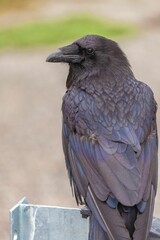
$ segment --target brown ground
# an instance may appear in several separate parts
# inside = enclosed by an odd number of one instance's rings
[[[23,196],[27,196],[28,200],[32,203],[39,204],[69,206],[76,206],[71,193],[65,167],[61,144],[61,100],[65,90],[65,81],[68,70],[67,65],[45,63],[45,59],[52,49],[40,49],[42,50],[16,51],[1,52],[0,57],[0,101],[1,105],[0,118],[0,151],[1,155],[0,180],[0,239],[4,240],[9,239],[9,220],[8,222],[9,209],[20,200]],[[110,17],[113,13],[113,18],[125,19],[130,19],[133,21],[139,21],[144,28],[140,34],[134,38],[119,43],[126,53],[129,59],[137,78],[149,84],[154,91],[157,102],[160,103],[160,85],[159,81],[160,61],[160,31],[159,22],[156,21],[157,26],[152,27],[143,20],[149,21],[151,17],[155,19],[155,15],[158,11],[157,5],[157,1],[152,1],[152,5],[143,0],[138,9],[138,1],[129,1],[131,5],[118,5],[117,10],[113,12],[113,6],[109,0],[107,5],[103,1],[98,5],[92,3],[92,11],[98,8],[105,15],[104,8]],[[36,15],[42,17],[53,16],[55,12],[60,14],[69,10],[68,5],[57,5],[57,11],[51,8],[54,4],[48,6],[48,16],[47,13],[47,6]],[[155,211],[155,215],[160,216],[160,195],[158,193]],[[8,24],[12,24],[8,17],[4,16],[0,19],[3,25],[5,23],[4,19],[7,19]],[[158,123],[160,126],[160,111],[158,111]],[[76,8],[78,5],[71,4],[72,8]],[[26,21],[28,16],[22,16],[24,17]],[[86,6],[85,2],[81,7]],[[124,17],[123,10],[126,14]],[[118,7],[121,7],[119,12]]]

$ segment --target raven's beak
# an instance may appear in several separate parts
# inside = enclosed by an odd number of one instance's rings
[[[79,54],[79,49],[78,45],[74,44],[72,44],[67,46],[66,46],[59,49],[54,52],[47,57],[46,61],[49,62],[57,62],[74,63],[81,63],[84,59],[84,57],[80,55]]]

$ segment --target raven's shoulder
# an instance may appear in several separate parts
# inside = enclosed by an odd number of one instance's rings
[[[133,78],[129,78],[125,83],[121,83],[117,84],[114,88],[109,88],[96,84],[97,85],[90,84],[88,89],[77,88],[76,86],[69,88],[64,96],[63,101],[62,109],[64,120],[71,130],[81,135],[89,136],[98,135],[102,135],[117,141],[117,132],[128,128],[133,130],[136,134],[140,142],[143,142],[145,138],[150,134],[153,118],[155,118],[156,106],[152,90],[145,84]]]
[[[92,107],[94,100],[93,96],[89,94],[83,89],[75,87],[71,87],[73,88],[68,89],[66,93],[63,98],[62,110],[64,121],[72,131],[76,132],[81,135],[90,135],[91,133],[91,129],[94,128],[93,116]]]
[[[139,90],[138,97],[137,99],[138,101],[139,102],[141,111],[140,112],[141,124],[146,132],[147,136],[148,135],[147,131],[149,131],[150,132],[152,127],[156,124],[156,118],[157,104],[155,99],[154,96],[152,89],[145,83],[138,81],[137,80],[140,91]]]
[[[146,83],[136,80],[137,84],[137,88],[139,96],[140,96],[144,99],[148,101],[148,103],[152,104],[157,105],[155,100],[153,91],[152,90]]]

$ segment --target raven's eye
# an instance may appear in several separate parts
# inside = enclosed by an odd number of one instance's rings
[[[87,47],[86,52],[88,55],[93,55],[94,53],[94,49],[92,48],[88,48]]]

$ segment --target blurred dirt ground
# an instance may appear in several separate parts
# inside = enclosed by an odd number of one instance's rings
[[[65,81],[68,71],[68,66],[64,64],[51,64],[45,63],[45,59],[53,49],[50,48],[46,49],[42,49],[2,51],[0,54],[0,102],[1,109],[0,114],[0,201],[0,239],[6,240],[9,239],[9,209],[15,204],[25,195],[31,203],[38,204],[69,206],[76,206],[72,196],[66,171],[65,166],[61,143],[61,107],[62,97],[65,91]],[[90,9],[91,13],[97,11],[103,13],[104,17],[113,17],[113,19],[117,19],[134,21],[141,25],[141,31],[139,35],[131,39],[127,39],[120,42],[120,45],[128,57],[137,78],[147,83],[154,91],[157,102],[160,103],[160,82],[159,78],[160,62],[160,22],[158,17],[160,12],[160,4],[156,1],[148,2],[144,0],[138,1],[119,1],[124,4],[115,1],[101,1],[98,5],[95,1]],[[80,7],[85,10],[88,3],[60,3],[56,5],[50,2],[46,2],[45,7],[35,11],[35,17],[35,19],[58,16],[76,9]],[[0,16],[0,25],[11,24],[13,15],[11,14]],[[20,15],[24,21],[28,21],[34,14],[34,12],[30,12],[29,15],[22,14],[14,16],[18,16],[12,20],[19,22]],[[156,202],[155,215],[160,217],[160,188]],[[158,124],[160,127],[160,110],[158,110]]]

